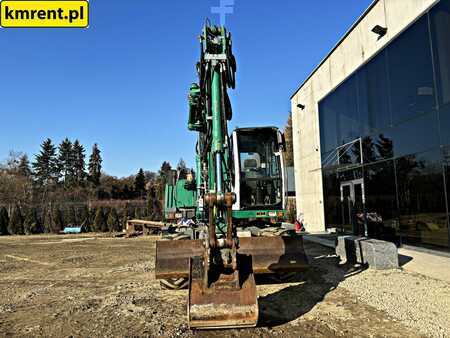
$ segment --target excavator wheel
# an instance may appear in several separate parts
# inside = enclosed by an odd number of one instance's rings
[[[187,289],[187,288],[189,284],[189,278],[186,278],[183,277],[179,278],[171,278],[160,280],[160,284],[163,289],[172,290],[180,290]],[[176,234],[178,235],[162,238],[162,240],[187,240],[191,239],[189,235],[180,234]]]

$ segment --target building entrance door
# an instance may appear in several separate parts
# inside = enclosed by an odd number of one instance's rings
[[[367,224],[365,214],[365,198],[364,183],[363,179],[351,180],[353,181],[342,182],[340,185],[340,190],[342,213],[342,228],[343,232],[351,232],[356,235],[363,235],[367,236]],[[362,234],[361,227],[361,223],[364,229]]]

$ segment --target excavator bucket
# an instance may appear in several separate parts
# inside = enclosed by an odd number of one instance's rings
[[[253,237],[251,238],[240,238],[237,253],[237,270],[231,271],[209,271],[206,279],[204,270],[207,266],[204,261],[205,251],[202,240],[170,241],[158,241],[156,245],[156,279],[180,278],[190,278],[189,291],[188,319],[190,328],[201,329],[234,328],[253,327],[257,325],[258,313],[257,295],[254,274],[261,274],[304,271],[308,266],[308,261],[304,250],[302,237]]]
[[[262,237],[240,238],[239,243],[238,254],[251,257],[251,269],[254,274],[266,274],[288,272],[299,272],[308,268],[308,261],[304,249],[302,236],[296,237]],[[158,241],[156,244],[156,278],[161,279],[189,277],[191,273],[190,268],[190,261],[192,258],[202,256],[204,252],[203,244],[201,240],[188,240],[184,241]]]
[[[258,310],[256,286],[255,281],[251,267],[251,263],[246,257],[239,260],[239,271],[235,271],[230,273],[217,273],[210,285],[205,285],[204,278],[204,270],[203,257],[194,257],[191,261],[191,275],[189,287],[188,321],[191,329],[213,329],[236,328],[255,327],[258,320]]]

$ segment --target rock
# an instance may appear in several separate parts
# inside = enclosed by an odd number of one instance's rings
[[[395,269],[399,268],[399,264],[397,248],[394,244],[389,242],[361,237],[351,236],[339,236],[336,248],[336,254],[340,257],[341,261],[347,263],[367,265],[373,269],[380,270]]]

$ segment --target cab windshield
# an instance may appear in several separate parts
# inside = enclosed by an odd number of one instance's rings
[[[238,145],[239,153],[241,192],[241,207],[244,209],[255,209],[264,207],[265,209],[276,208],[280,207],[282,202],[282,190],[281,167],[278,144],[277,133],[275,129],[269,128],[263,128],[246,131],[242,130],[238,132]]]

